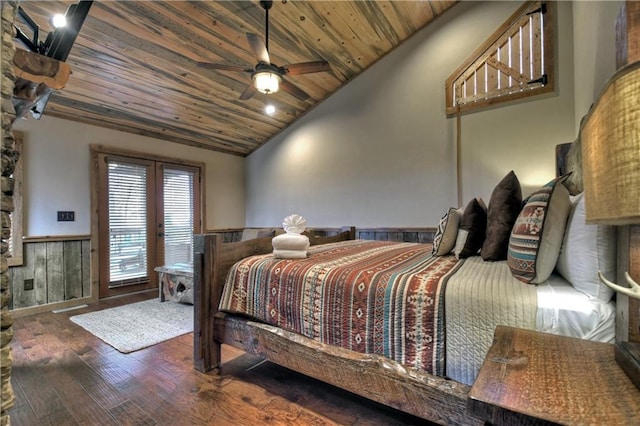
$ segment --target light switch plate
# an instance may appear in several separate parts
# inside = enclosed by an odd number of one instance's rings
[[[61,222],[62,221],[75,221],[75,212],[73,211],[58,211],[57,214],[57,221]]]

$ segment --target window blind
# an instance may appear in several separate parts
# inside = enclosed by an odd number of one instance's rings
[[[163,172],[164,224],[164,242],[165,264],[170,265],[178,263],[192,263],[193,249],[193,238],[194,220],[193,216],[194,180],[194,173],[189,171],[164,167]]]
[[[148,170],[147,166],[133,163],[129,163],[108,159],[108,207],[110,242],[109,258],[110,262],[110,287],[130,284],[147,279],[147,178]]]

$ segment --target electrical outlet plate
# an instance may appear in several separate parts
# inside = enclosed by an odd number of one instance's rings
[[[24,290],[26,291],[35,289],[34,288],[34,280],[32,279],[25,279],[24,282]]]

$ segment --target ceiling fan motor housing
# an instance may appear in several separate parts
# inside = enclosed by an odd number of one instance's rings
[[[258,61],[253,69],[235,65],[230,65],[202,62],[198,62],[198,66],[209,69],[216,69],[224,71],[239,71],[251,73],[252,82],[240,95],[240,100],[249,100],[256,91],[267,94],[276,93],[281,89],[301,101],[306,101],[310,96],[303,90],[283,78],[287,74],[296,75],[327,71],[330,71],[329,63],[324,60],[319,60],[285,65],[280,67],[271,63],[268,50],[269,30],[269,10],[273,4],[273,0],[262,0],[258,3],[265,11],[265,40],[253,33],[246,33],[248,42]]]

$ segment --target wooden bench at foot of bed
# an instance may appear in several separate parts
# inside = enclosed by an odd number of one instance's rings
[[[439,424],[460,425],[483,424],[467,413],[467,400],[470,387],[464,384],[409,368],[381,356],[361,354],[353,351],[320,343],[300,335],[275,327],[217,311],[224,283],[228,270],[235,262],[250,255],[265,254],[272,251],[271,238],[266,238],[223,244],[221,235],[210,234],[195,236],[194,279],[195,299],[194,350],[195,368],[202,372],[220,368],[220,345],[224,343],[288,368],[372,400]],[[354,239],[355,228],[349,229],[334,236],[320,238],[310,237],[312,245]]]

